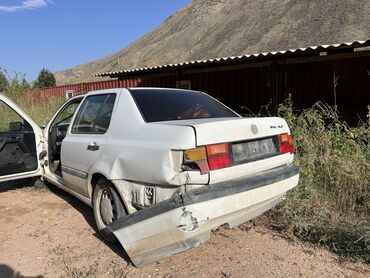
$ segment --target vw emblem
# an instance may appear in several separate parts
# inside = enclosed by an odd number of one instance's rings
[[[252,133],[256,135],[258,132],[258,128],[255,124],[251,124],[250,128],[252,132]]]

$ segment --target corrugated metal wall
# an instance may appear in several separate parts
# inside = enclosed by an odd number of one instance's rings
[[[207,72],[201,70],[193,73],[163,72],[159,74],[149,73],[139,76],[125,77],[121,80],[113,80],[55,87],[42,89],[33,93],[34,98],[42,101],[51,96],[57,96],[64,97],[67,90],[73,90],[74,94],[84,93],[88,91],[121,87],[162,87],[175,88],[177,80],[191,80],[191,89],[206,92],[241,113],[242,106],[254,112],[258,112],[262,106],[272,102],[274,89],[277,83],[277,89],[276,103],[280,103],[290,95],[293,97],[295,107],[299,109],[306,108],[318,101],[322,101],[334,105],[334,86],[333,80],[334,76],[338,77],[338,83],[336,87],[336,100],[339,110],[345,119],[352,121],[358,119],[357,113],[366,120],[367,110],[367,105],[370,105],[370,56],[364,57],[339,60],[276,65],[273,69],[278,72],[276,84],[273,77],[272,68],[268,66],[220,71],[219,67]]]
[[[253,111],[258,111],[262,105],[267,104],[272,97],[272,91],[270,79],[270,71],[268,67],[263,67],[259,68],[254,68],[204,73],[185,75],[181,78],[191,80],[191,88],[197,90],[204,91],[210,94],[222,102],[237,110],[244,106]]]
[[[289,65],[284,66],[282,70],[282,86],[279,101],[281,102],[291,94],[293,101],[295,107],[299,109],[309,107],[317,101],[321,101],[332,105],[336,105],[343,118],[354,123],[358,118],[359,114],[364,121],[368,112],[367,105],[370,105],[370,57],[357,58],[331,61]],[[338,79],[336,89],[334,92],[334,79]]]
[[[53,96],[57,97],[66,98],[66,91],[73,91],[73,94],[76,95],[84,93],[95,90],[100,90],[113,88],[128,87],[136,87],[141,82],[141,78],[131,78],[123,80],[112,80],[96,82],[84,83],[69,85],[53,87],[40,89],[38,91],[30,92],[34,101],[38,102],[42,102],[49,98]]]
[[[304,63],[278,65],[276,70],[279,72],[277,103],[281,103],[291,95],[296,110],[310,107],[318,100],[332,105],[336,104],[344,120],[354,122],[359,119],[358,114],[364,121],[368,112],[367,105],[370,105],[370,56],[350,59]],[[239,108],[243,106],[254,113],[260,111],[261,107],[273,102],[273,75],[269,66],[250,68],[225,71],[204,72],[189,74],[183,74],[179,77],[175,76],[151,76],[143,77],[138,85],[143,86],[176,87],[176,80],[191,80],[191,89],[203,91],[208,93],[239,112],[246,111]],[[334,91],[334,78],[337,78],[336,95]]]

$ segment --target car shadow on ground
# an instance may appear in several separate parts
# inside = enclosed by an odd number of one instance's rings
[[[32,186],[34,184],[34,180],[32,179],[22,179],[20,180],[11,181],[5,182],[1,182],[0,185],[0,193],[6,192],[8,191],[15,190]]]
[[[90,207],[75,197],[66,192],[59,188],[47,182],[43,183],[38,180],[32,179],[24,179],[20,180],[12,181],[0,183],[0,193],[7,192],[13,190],[21,189],[26,188],[32,189],[32,187],[35,187],[35,190],[48,190],[56,195],[68,203],[85,218],[86,221],[94,231],[94,236],[105,243],[111,250],[121,257],[127,262],[131,262],[130,261],[129,257],[123,248],[119,243],[115,244],[107,242],[100,236],[99,232],[96,227],[94,218],[93,211]]]
[[[131,262],[129,257],[123,248],[119,243],[116,244],[105,241],[101,236],[95,225],[95,221],[92,208],[87,205],[75,197],[59,188],[51,184],[46,182],[45,184],[50,191],[58,196],[71,205],[75,209],[84,217],[86,221],[95,232],[93,235],[97,238],[102,241],[114,252],[121,257],[127,262]]]
[[[11,266],[0,264],[0,277],[8,278],[6,277],[13,278],[41,278],[45,277],[43,275],[35,276],[24,276],[20,273],[10,267]]]

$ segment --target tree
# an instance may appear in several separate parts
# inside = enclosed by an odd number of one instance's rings
[[[36,88],[40,88],[56,86],[56,80],[52,72],[47,69],[43,68],[40,72],[36,81],[35,80],[34,87]]]

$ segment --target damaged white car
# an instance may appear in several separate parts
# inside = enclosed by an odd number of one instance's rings
[[[286,192],[297,185],[299,176],[298,167],[292,165],[294,149],[290,131],[284,119],[274,117],[264,118],[244,118],[205,93],[185,90],[156,88],[119,88],[92,92],[72,98],[63,105],[43,130],[12,102],[0,94],[0,181],[39,176],[72,194],[93,208],[97,227],[103,238],[109,241],[119,241],[134,264],[140,266],[157,261],[165,257],[191,248],[207,240],[212,230],[222,225],[231,228],[259,215],[277,204]]]

